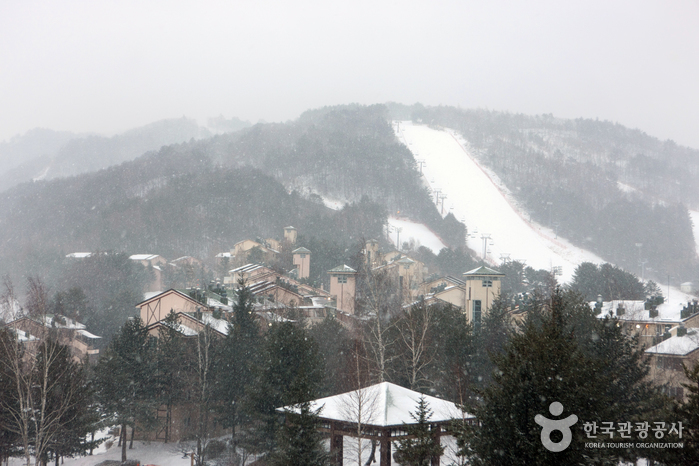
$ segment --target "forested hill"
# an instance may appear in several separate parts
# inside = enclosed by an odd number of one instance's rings
[[[281,237],[284,226],[293,225],[304,235],[332,239],[336,244],[349,245],[364,236],[380,237],[387,213],[381,206],[366,200],[337,211],[293,193],[289,194],[279,182],[254,168],[228,168],[215,165],[197,149],[198,144],[185,144],[167,147],[131,162],[94,173],[62,179],[23,184],[0,196],[0,254],[3,272],[46,275],[51,267],[60,265],[65,254],[70,252],[105,250],[156,253],[170,258],[188,255],[204,258],[228,249],[236,242],[248,237]]]
[[[385,206],[392,215],[408,216],[429,225],[449,246],[458,247],[464,245],[464,227],[452,216],[443,219],[436,209],[416,167],[416,162],[411,152],[396,140],[387,106],[382,105],[364,106],[348,105],[307,111],[296,121],[284,124],[256,125],[240,137],[218,146],[218,159],[226,165],[252,165],[274,176],[289,188],[304,192],[311,190],[335,199],[356,201],[366,195]]]
[[[633,130],[614,123],[583,119],[569,120],[555,118],[551,115],[531,116],[483,110],[464,110],[451,107],[435,107],[390,105],[393,116],[458,130],[471,145],[475,156],[498,174],[535,220],[544,225],[558,225],[558,232],[575,243],[599,254],[607,260],[640,275],[639,259],[648,259],[647,267],[658,277],[672,276],[677,281],[699,278],[693,233],[687,206],[699,207],[699,151],[677,145],[670,141],[659,141],[638,130]]]

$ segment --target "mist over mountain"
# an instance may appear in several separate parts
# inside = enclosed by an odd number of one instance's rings
[[[199,126],[195,120],[190,119],[184,118],[162,120],[110,137],[95,135],[79,135],[42,129],[35,129],[0,145],[0,191],[26,181],[71,176],[94,171],[131,160],[149,151],[157,150],[162,146],[209,137],[213,134],[208,128]],[[250,124],[237,119],[226,120],[222,117],[213,120],[217,132],[235,131]]]
[[[641,132],[610,123],[587,120],[562,120],[547,116],[527,116],[479,110],[389,104],[368,106],[350,105],[310,110],[293,122],[254,125],[234,132],[193,140],[203,132],[192,120],[163,121],[113,138],[74,138],[59,149],[46,179],[13,187],[0,197],[0,256],[5,257],[5,268],[22,274],[42,270],[48,262],[59,263],[67,252],[109,250],[207,258],[246,237],[275,237],[290,223],[309,237],[331,239],[345,249],[362,237],[381,237],[386,215],[406,216],[426,224],[454,249],[464,245],[465,227],[451,215],[442,218],[421,178],[411,151],[396,140],[390,121],[396,118],[454,128],[462,133],[481,162],[495,170],[534,219],[545,225],[555,222],[560,234],[623,268],[638,273],[640,252],[657,274],[690,277],[699,276],[691,224],[686,206],[699,201],[692,187],[699,167],[697,151],[657,140]],[[156,145],[166,138],[186,138],[188,142],[168,145],[130,161],[123,162],[143,147]],[[323,197],[355,204],[337,212],[324,206]],[[219,125],[240,125],[240,120],[218,117]]]

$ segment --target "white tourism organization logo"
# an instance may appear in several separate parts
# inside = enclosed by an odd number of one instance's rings
[[[555,452],[560,452],[568,448],[572,440],[572,433],[570,427],[578,421],[578,417],[574,414],[572,414],[566,418],[558,420],[548,418],[542,415],[537,414],[534,419],[536,423],[542,426],[541,441],[544,447],[550,451]],[[563,412],[563,405],[558,402],[552,402],[549,407],[549,412],[554,416],[560,416]],[[560,431],[564,437],[558,442],[553,442],[550,435],[555,431]]]

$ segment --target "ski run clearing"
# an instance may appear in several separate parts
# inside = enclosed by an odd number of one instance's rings
[[[559,281],[565,283],[570,282],[577,266],[583,262],[602,263],[607,262],[592,252],[573,245],[558,235],[555,230],[532,221],[529,215],[519,205],[502,181],[491,171],[480,165],[471,152],[469,144],[454,129],[437,130],[407,121],[394,122],[397,136],[412,152],[416,160],[424,162],[421,168],[425,182],[435,196],[436,191],[445,196],[443,214],[451,211],[457,219],[465,223],[468,229],[467,245],[480,257],[485,256],[487,262],[495,266],[508,259],[521,261],[534,268],[552,271],[556,267],[560,269]],[[673,287],[668,288],[660,283],[667,300],[668,290],[670,300],[658,308],[663,318],[678,318],[682,305],[694,298]],[[691,212],[695,226],[699,223],[699,212]],[[699,237],[695,227],[695,239]]]

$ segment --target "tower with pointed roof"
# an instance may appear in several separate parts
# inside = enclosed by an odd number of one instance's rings
[[[337,309],[353,314],[355,311],[356,277],[357,271],[346,265],[344,265],[331,269],[328,273],[330,276],[330,293],[336,300],[336,305]]]
[[[479,328],[481,323],[482,317],[487,313],[496,297],[500,295],[501,287],[501,281],[505,274],[493,269],[482,266],[463,274],[465,285],[465,300],[464,310],[470,322],[472,322],[475,328]]]
[[[292,251],[293,265],[296,266],[298,279],[308,278],[310,275],[310,259],[311,251],[304,247],[300,247]]]

